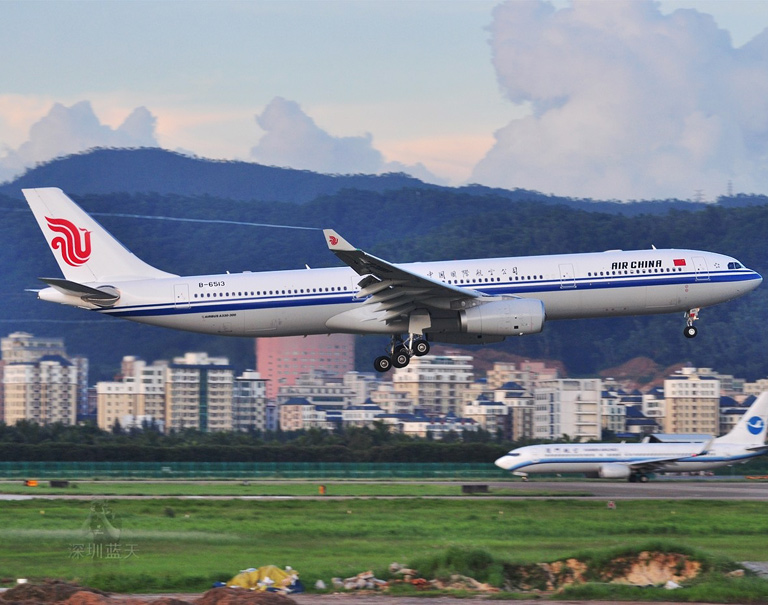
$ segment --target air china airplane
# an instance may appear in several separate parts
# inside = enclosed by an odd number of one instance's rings
[[[87,309],[97,313],[163,327],[212,334],[259,337],[339,333],[391,335],[388,352],[373,363],[379,372],[408,365],[411,356],[428,354],[430,341],[460,344],[484,344],[542,331],[545,320],[686,312],[685,336],[694,338],[700,308],[721,303],[746,294],[760,284],[763,278],[731,257],[709,252],[661,249],[400,264],[392,264],[353,247],[332,229],[323,231],[330,250],[349,267],[181,277],[152,267],[130,252],[58,188],[23,189],[25,196],[65,278],[41,278],[49,287],[38,291],[39,299]]]
[[[731,431],[724,436],[697,443],[635,443],[547,444],[527,446],[513,450],[495,461],[496,466],[524,477],[529,473],[582,473],[589,477],[604,478],[626,478],[632,482],[648,482],[648,473],[661,471],[684,472],[696,472],[745,462],[768,451],[765,441],[768,422],[768,391],[758,397]]]

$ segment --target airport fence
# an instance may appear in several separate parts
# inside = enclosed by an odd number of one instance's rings
[[[369,463],[283,462],[263,463],[241,462],[176,462],[172,463],[150,462],[16,462],[1,461],[0,466],[0,478],[9,479],[176,479],[397,479],[496,479],[509,478],[509,473],[489,463]]]

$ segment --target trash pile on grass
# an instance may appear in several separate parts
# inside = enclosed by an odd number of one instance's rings
[[[299,574],[289,565],[283,570],[273,564],[256,568],[251,568],[241,571],[226,583],[219,584],[218,587],[225,586],[231,588],[241,588],[259,592],[281,593],[287,594],[304,592],[304,587],[299,578]]]
[[[334,577],[331,582],[334,588],[338,590],[345,590],[349,591],[360,590],[378,590],[386,588],[388,585],[387,581],[376,578],[371,570],[359,573],[355,576],[344,579]]]
[[[376,578],[370,570],[345,579],[333,578],[333,589],[347,591],[368,591],[391,590],[401,587],[423,591],[435,590],[490,594],[503,590],[511,592],[553,592],[572,586],[595,582],[647,587],[658,586],[670,589],[679,588],[705,571],[706,565],[691,554],[648,550],[631,553],[619,553],[597,560],[585,560],[570,558],[548,563],[513,564],[497,560],[484,551],[466,551],[459,549],[450,549],[441,554],[417,564],[418,569],[396,563],[389,565],[387,580]]]

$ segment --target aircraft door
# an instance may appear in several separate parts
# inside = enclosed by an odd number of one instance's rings
[[[190,308],[189,289],[187,284],[174,284],[174,306],[177,308]]]
[[[572,289],[576,288],[574,269],[572,264],[559,264],[560,278],[560,289]]]
[[[695,270],[695,281],[709,281],[710,277],[709,276],[708,268],[705,257],[700,256],[696,256],[692,258]]]

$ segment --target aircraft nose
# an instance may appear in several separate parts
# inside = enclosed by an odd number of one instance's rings
[[[513,463],[513,457],[506,455],[497,459],[494,463],[497,466],[505,470],[509,470]]]

